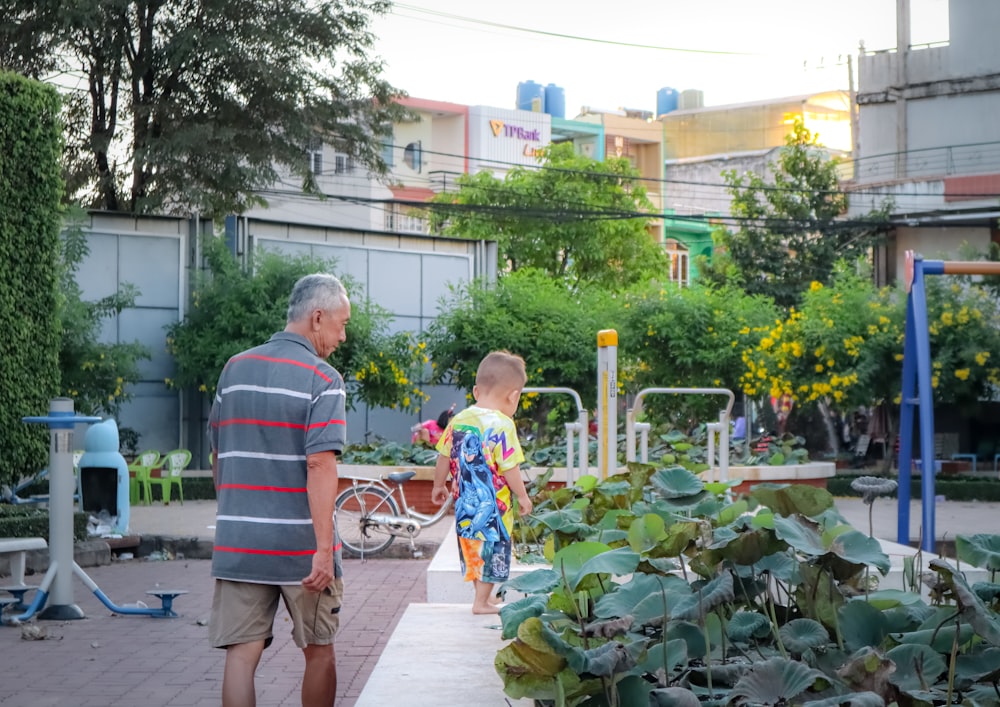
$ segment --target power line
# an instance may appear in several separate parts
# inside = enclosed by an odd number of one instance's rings
[[[620,174],[612,172],[600,172],[572,169],[542,164],[532,167],[519,162],[492,158],[431,150],[421,148],[421,153],[493,165],[503,168],[518,167],[527,169],[548,170],[561,173],[617,180],[627,178]],[[793,192],[810,191],[827,196],[867,196],[886,197],[890,196],[878,191],[877,186],[847,190],[843,189],[823,190],[787,188],[774,185],[762,185],[759,191],[774,192]],[[728,189],[729,185],[723,182],[710,182],[706,181],[648,177],[640,175],[626,177],[632,181],[667,185],[671,184],[702,187],[717,189]],[[1000,198],[1000,194],[984,194],[978,193],[952,193],[948,196],[961,197]],[[898,191],[893,193],[891,197],[913,197],[926,198],[927,193],[916,191],[908,192]],[[392,143],[381,143],[383,148],[390,147],[394,150],[401,150],[405,147]],[[785,149],[782,146],[775,146],[775,150]],[[432,182],[429,178],[419,178],[426,179],[428,184]]]
[[[426,14],[469,23],[549,37],[602,44],[603,45],[681,53],[728,56],[761,56],[760,54],[730,51],[671,47],[633,43],[560,33],[501,23],[458,15],[441,11],[427,9],[401,3],[394,3],[394,6],[414,12]]]

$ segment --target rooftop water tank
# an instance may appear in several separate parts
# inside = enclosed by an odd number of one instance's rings
[[[702,90],[694,89],[685,89],[680,95],[678,108],[682,110],[700,108],[704,107],[704,94]]]
[[[542,85],[531,80],[518,83],[517,92],[516,108],[520,110],[538,112],[544,112],[545,108],[545,90]]]
[[[553,117],[561,119],[565,117],[565,92],[564,88],[551,83],[544,88],[544,111]]]
[[[679,93],[676,89],[668,87],[663,87],[658,90],[656,96],[656,115],[659,116],[669,113],[678,109],[679,101]]]

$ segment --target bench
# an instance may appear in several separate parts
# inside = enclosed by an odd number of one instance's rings
[[[0,587],[0,591],[4,591],[13,595],[18,606],[23,606],[23,599],[25,592],[38,588],[25,584],[26,552],[47,549],[46,539],[38,537],[27,537],[23,538],[0,538],[0,556],[8,557],[10,568],[10,582]]]

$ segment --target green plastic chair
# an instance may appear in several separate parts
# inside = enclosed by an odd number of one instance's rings
[[[173,485],[178,487],[179,499],[182,504],[183,502],[182,471],[189,465],[192,455],[190,451],[185,449],[177,449],[162,455],[159,477],[151,477],[149,481],[150,485],[159,485],[164,505],[168,505],[171,498]]]
[[[151,471],[160,463],[160,452],[156,450],[147,450],[138,454],[135,459],[128,467],[130,474],[129,486],[130,492],[130,503],[134,505],[140,502],[139,496],[141,490],[143,497],[140,501],[145,505],[150,505],[150,479]]]

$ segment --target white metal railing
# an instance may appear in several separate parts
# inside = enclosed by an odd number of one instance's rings
[[[715,454],[714,441],[717,433],[719,438],[718,463],[720,481],[728,481],[729,459],[729,422],[732,409],[735,402],[735,395],[731,390],[720,388],[647,388],[639,391],[636,395],[632,407],[626,411],[626,461],[636,461],[636,432],[641,436],[641,460],[644,464],[648,459],[648,433],[651,426],[647,423],[637,422],[637,417],[641,414],[644,397],[650,394],[678,394],[725,395],[729,399],[726,407],[720,411],[718,422],[708,423],[706,426],[709,433],[708,454],[709,465],[714,469],[713,463]]]
[[[582,476],[588,474],[589,434],[589,428],[588,414],[578,393],[574,389],[563,387],[524,387],[521,393],[542,393],[565,394],[570,395],[576,403],[578,416],[576,422],[566,423],[565,428],[567,438],[566,442],[567,462],[566,485],[570,485]],[[574,456],[578,457],[579,467],[574,466]],[[574,455],[574,445],[576,441],[578,454]],[[578,468],[579,474],[574,475],[574,470]]]
[[[976,143],[904,151],[905,160],[898,159],[901,153],[887,153],[862,157],[838,164],[838,174],[845,179],[853,179],[860,183],[883,182],[907,178],[920,178],[991,173],[1000,171],[1000,142]],[[905,169],[899,170],[904,163]]]

